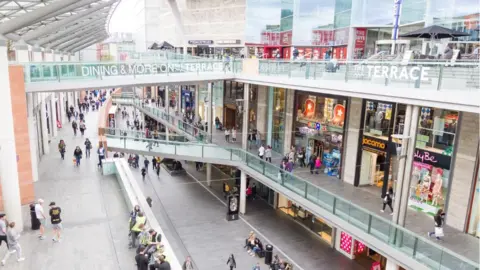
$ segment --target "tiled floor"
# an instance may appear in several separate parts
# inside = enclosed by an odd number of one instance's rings
[[[39,166],[39,181],[35,183],[35,192],[37,197],[45,200],[44,210],[48,211],[48,202],[55,201],[62,209],[62,215],[64,230],[64,240],[60,243],[53,243],[51,239],[52,235],[51,224],[47,224],[47,238],[42,241],[37,238],[37,232],[30,229],[30,220],[28,208],[24,207],[24,218],[25,228],[20,241],[26,260],[18,263],[15,256],[11,256],[4,269],[9,270],[24,270],[39,269],[46,270],[69,269],[127,270],[134,269],[134,252],[127,248],[128,242],[127,236],[128,230],[128,213],[121,190],[114,176],[102,177],[96,166],[97,160],[94,154],[91,159],[83,159],[79,168],[75,168],[72,163],[73,148],[77,145],[81,146],[84,152],[84,139],[80,136],[75,137],[68,123],[50,143],[50,154],[43,156]],[[96,143],[97,112],[86,114],[87,129],[86,134],[92,142]],[[60,139],[65,139],[67,150],[65,160],[61,160],[57,149],[57,145]],[[6,251],[3,244],[0,248],[0,257],[4,255]]]
[[[378,196],[374,196],[369,188],[358,188],[344,182],[334,177],[330,177],[323,174],[317,175],[311,175],[308,169],[296,168],[293,173],[310,182],[344,198],[365,209],[378,214],[386,219],[390,219],[390,213],[388,209],[383,213],[379,211],[382,205],[382,201],[379,191]],[[436,243],[466,257],[475,262],[479,262],[480,256],[480,240],[453,228],[445,225],[445,236],[442,241]],[[433,230],[433,218],[409,208],[407,215],[405,227],[423,237],[426,237],[426,232]],[[237,143],[226,142],[224,132],[215,129],[213,133],[213,143],[222,146],[241,147],[241,142],[242,134],[237,131]],[[273,164],[279,164],[282,157],[279,153],[274,153],[272,160]],[[254,146],[249,150],[256,154],[258,149]]]

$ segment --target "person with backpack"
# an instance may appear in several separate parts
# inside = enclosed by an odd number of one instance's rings
[[[147,172],[145,167],[141,169],[141,171],[142,179],[145,180],[145,177]]]
[[[77,134],[77,130],[78,126],[75,120],[73,120],[72,123],[72,127],[75,137]]]
[[[85,129],[86,131],[86,126],[84,121],[82,120],[81,119],[79,130],[80,128],[81,135],[83,136],[84,134]]]
[[[131,228],[130,231],[131,241],[129,247],[130,248],[135,248],[136,246],[136,242],[137,238],[141,231],[140,224],[141,224],[145,225],[147,220],[146,219],[143,212],[139,212],[135,219],[135,223],[134,224]]]
[[[152,159],[152,169],[155,170],[157,165],[157,160],[154,156]]]
[[[87,138],[85,141],[84,145],[85,145],[86,154],[86,158],[89,158],[90,156],[90,152],[92,148],[92,145],[89,139]]]
[[[144,160],[145,169],[149,170],[148,169],[149,161],[146,157]]]
[[[58,149],[61,155],[62,160],[64,160],[64,155],[66,151],[66,145],[64,141],[65,140],[60,140],[59,144],[58,145]]]
[[[82,153],[83,154],[79,146],[78,145],[74,151],[73,155],[75,158],[76,163],[74,164],[78,167],[80,165],[80,161],[82,157]]]

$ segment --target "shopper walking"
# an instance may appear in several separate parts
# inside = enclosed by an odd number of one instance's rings
[[[102,143],[101,145],[100,143],[100,145],[97,151],[99,162],[97,165],[97,167],[103,168],[102,160],[105,158],[105,150]]]
[[[302,147],[298,153],[297,152],[297,157],[299,162],[299,166],[303,168],[304,167],[306,167],[305,160],[305,148]]]
[[[381,211],[382,212],[384,212],[386,205],[388,205],[392,212],[391,215],[393,215],[393,209],[392,205],[393,197],[393,189],[390,187],[385,195],[383,199],[383,207]]]
[[[0,247],[3,241],[4,242],[5,242],[7,249],[7,253],[9,252],[9,248],[7,234],[7,228],[8,226],[6,218],[4,213],[0,213]]]
[[[227,128],[225,128],[225,140],[226,142],[230,142],[230,130]]]
[[[60,153],[62,160],[64,160],[64,155],[66,151],[66,145],[64,141],[65,140],[60,140],[59,144],[58,145],[58,149]]]
[[[134,224],[131,228],[131,232],[130,237],[131,235],[131,241],[129,247],[132,248],[136,248],[136,241],[138,236],[141,231],[140,224],[146,225],[146,217],[145,217],[143,212],[139,212],[135,219],[135,223]]]
[[[73,155],[75,159],[76,163],[74,164],[78,167],[80,165],[80,161],[82,157],[82,151],[78,145],[74,151]]]
[[[260,145],[260,148],[258,150],[258,154],[261,160],[262,158],[262,161],[265,154],[265,149],[263,145]]]
[[[236,262],[233,254],[231,254],[226,264],[228,265],[230,270],[234,270],[232,269],[236,268]]]
[[[92,145],[89,139],[87,138],[84,143],[86,152],[86,158],[89,158],[90,156],[90,152],[92,148]]]
[[[310,168],[310,173],[313,174],[315,168],[315,164],[316,158],[314,155],[310,157],[309,164],[308,164]]]
[[[45,238],[44,233],[45,235],[46,217],[44,213],[43,204],[44,203],[43,199],[38,199],[38,200],[34,207],[35,211],[36,218],[39,220],[40,226],[39,232],[40,232],[39,236],[38,236],[40,240],[43,240]]]
[[[437,240],[441,240],[441,238],[439,238],[444,236],[443,226],[445,215],[445,214],[443,211],[443,209],[439,209],[434,217],[435,226],[433,232],[429,232],[427,233],[430,238],[434,234]]]
[[[320,166],[321,168],[322,163],[319,156],[318,156],[315,161],[315,174],[319,174]]]
[[[188,255],[182,267],[182,270],[192,270],[194,269],[193,264],[191,260],[191,257],[189,256]]]
[[[86,126],[84,121],[82,120],[81,119],[79,130],[80,128],[81,135],[83,136],[86,129]]]
[[[232,127],[231,132],[232,142],[236,142],[237,135],[237,131],[236,131],[235,127]]]
[[[141,169],[141,171],[142,179],[145,180],[145,177],[147,173],[147,169],[145,167]]]
[[[148,170],[149,161],[146,157],[144,160],[144,165],[146,170]]]
[[[72,127],[75,137],[77,134],[77,130],[78,126],[76,121],[74,121],[76,120],[72,121]]]
[[[52,241],[56,242],[60,242],[61,240],[61,233],[63,229],[61,222],[62,222],[61,217],[61,208],[57,206],[55,202],[50,202],[49,207],[50,205],[50,209],[49,214],[51,219],[51,223],[53,228],[53,232],[54,236],[53,235]]]
[[[268,145],[265,151],[265,155],[266,161],[271,163],[272,157],[272,150],[270,145]]]
[[[6,263],[11,254],[16,253],[17,261],[18,262],[24,261],[25,259],[22,255],[22,249],[19,243],[20,235],[20,234],[15,228],[15,222],[10,222],[7,229],[6,230],[6,236],[8,240],[8,248],[7,252],[1,262],[1,264],[3,267]]]

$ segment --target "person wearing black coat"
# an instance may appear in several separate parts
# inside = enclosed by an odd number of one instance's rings
[[[233,268],[236,268],[236,262],[233,254],[231,254],[226,264],[229,266],[230,270],[233,270]]]

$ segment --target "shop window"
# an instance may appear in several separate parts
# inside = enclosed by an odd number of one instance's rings
[[[343,231],[341,232],[340,243],[340,248],[344,251],[349,254],[351,253],[353,239],[351,238],[353,237]]]
[[[452,155],[458,119],[458,112],[440,109],[435,109],[426,107],[422,107],[419,119],[418,129],[416,143],[416,148],[437,152],[437,153],[450,156]]]
[[[274,88],[273,99],[273,106],[272,111],[273,117],[272,139],[273,137],[272,144],[272,149],[277,152],[283,153],[284,140],[285,132],[285,125],[284,127],[285,119],[285,113],[286,93],[286,89],[280,88]]]
[[[393,105],[389,103],[376,102],[372,101],[366,101],[366,110],[364,122],[364,135],[375,137],[383,140],[388,141],[390,123],[392,116]]]
[[[320,157],[324,167],[322,171],[331,176],[338,176],[343,146],[343,138],[345,115],[345,109],[346,101],[342,99],[329,98],[307,93],[296,93],[296,102],[295,106],[296,120],[294,128],[294,144],[298,150],[305,149],[305,163],[308,163],[311,158]]]

